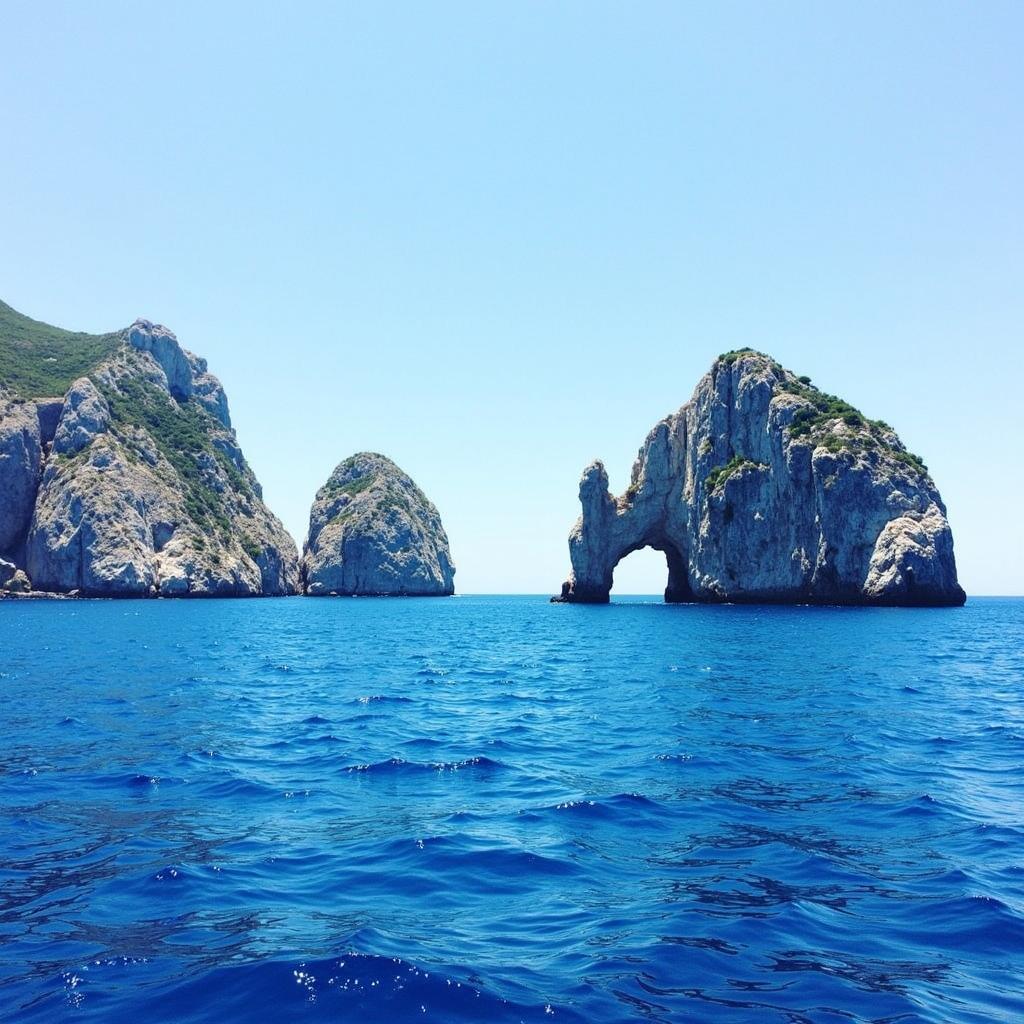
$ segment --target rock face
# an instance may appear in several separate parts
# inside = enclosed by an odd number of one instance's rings
[[[0,312],[0,345],[5,345],[16,371],[5,380],[0,366],[0,557],[16,569],[0,587],[52,592],[97,596],[248,596],[296,594],[300,583],[295,544],[262,501],[261,491],[237,444],[223,390],[203,360],[182,349],[171,331],[141,320],[116,336],[73,335],[23,317],[4,305]],[[32,381],[61,382],[53,365],[87,370],[67,385],[61,400],[31,395]],[[88,366],[90,352],[99,353],[94,365]]]
[[[451,561],[448,539],[436,508],[410,478],[385,456],[360,452],[339,464],[316,496],[310,515],[309,533],[303,550],[302,577],[306,595],[353,595],[447,596],[454,593],[454,568]]]
[[[41,471],[42,453],[39,421],[34,404],[17,400],[0,389],[0,556],[6,553],[16,557],[22,553],[24,539],[31,519]]]
[[[868,420],[853,407],[790,373],[769,357],[748,349],[722,355],[699,383],[689,403],[653,427],[638,455],[626,493],[615,499],[608,491],[608,477],[600,461],[586,467],[579,487],[583,513],[570,534],[571,575],[556,601],[606,603],[616,564],[630,552],[648,546],[664,552],[669,567],[665,601],[910,605],[961,605],[966,597],[957,580],[952,536],[940,496],[921,459],[907,451],[887,423]]]

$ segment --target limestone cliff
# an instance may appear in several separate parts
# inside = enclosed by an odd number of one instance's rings
[[[373,453],[359,453],[340,463],[316,496],[310,515],[309,533],[304,547],[302,570],[304,588],[307,595],[379,595],[442,596],[454,594],[454,572],[447,538],[437,509],[409,477],[386,457]]]
[[[603,465],[597,461],[585,470],[579,487],[583,513],[570,534],[571,575],[557,600],[598,603],[608,601],[615,564],[632,551],[648,546],[665,552],[668,568],[667,601],[914,605],[960,605],[966,598],[957,581],[952,536],[942,500],[922,460],[907,451],[887,423],[869,420],[847,403],[815,388],[807,377],[796,377],[768,356],[747,349],[722,355],[697,386],[691,401],[653,427],[640,451],[624,496],[612,497]]]
[[[0,302],[0,558],[16,572],[0,568],[0,588],[65,593],[100,596],[242,596],[296,593],[299,584],[295,544],[263,502],[260,488],[237,443],[223,389],[204,360],[184,350],[168,329],[140,319],[124,331],[99,336],[76,334],[33,321]]]

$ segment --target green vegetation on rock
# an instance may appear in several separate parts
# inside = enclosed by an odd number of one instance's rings
[[[99,384],[111,411],[115,433],[126,451],[131,451],[134,442],[124,428],[141,429],[150,436],[160,453],[175,470],[182,481],[184,502],[189,516],[201,526],[229,534],[232,526],[223,498],[212,485],[201,464],[204,456],[224,469],[235,489],[241,494],[253,494],[251,483],[224,452],[214,446],[211,435],[221,426],[195,399],[176,404],[159,385],[134,376],[123,376],[114,384]]]
[[[719,357],[719,361],[730,366],[741,357],[749,355],[760,356],[765,355],[750,347],[744,347],[723,353]]]
[[[376,477],[372,474],[366,474],[345,482],[340,482],[332,479],[324,486],[328,497],[332,498],[343,494],[352,497],[366,490],[374,484]]]
[[[764,468],[762,464],[738,454],[732,457],[729,462],[724,465],[713,468],[708,474],[705,481],[705,492],[709,494],[715,491],[718,487],[723,485],[735,473],[748,466],[754,468]]]
[[[844,450],[868,452],[876,451],[923,475],[928,475],[927,467],[920,457],[906,450],[900,445],[891,428],[884,420],[871,420],[849,403],[810,384],[810,378],[783,374],[777,390],[799,397],[810,404],[796,411],[788,427],[789,437],[796,439],[805,439],[833,453]],[[835,432],[833,428],[840,422],[849,429],[843,432]]]
[[[250,535],[243,533],[240,538],[240,544],[243,550],[250,559],[255,563],[263,553],[263,547],[255,540]]]
[[[414,515],[414,510],[406,493],[392,484],[385,491],[380,502],[381,511],[386,511],[395,509],[403,511],[410,516]],[[426,503],[426,497],[415,487],[412,492],[417,502]]]
[[[57,397],[64,394],[74,381],[84,375],[117,350],[124,338],[121,331],[98,335],[69,331],[33,320],[0,301],[0,383],[21,398]]]

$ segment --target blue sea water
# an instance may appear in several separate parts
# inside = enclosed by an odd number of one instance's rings
[[[0,603],[0,1017],[11,1021],[293,1021],[539,1021],[976,1022],[1024,1020],[1024,600],[973,600],[963,609],[927,610],[666,606],[653,600],[621,600],[607,607],[551,606],[542,597],[449,599]]]

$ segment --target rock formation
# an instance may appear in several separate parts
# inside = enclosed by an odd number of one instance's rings
[[[747,349],[722,355],[698,384],[691,401],[656,425],[640,450],[625,495],[612,497],[603,465],[597,461],[585,469],[579,488],[583,513],[570,534],[571,575],[557,601],[599,603],[608,601],[615,565],[630,552],[649,546],[665,553],[669,571],[665,601],[910,605],[961,605],[966,598],[957,581],[952,536],[942,500],[922,460],[907,451],[887,423],[869,420],[850,405],[815,388],[807,377],[796,377],[768,356]]]
[[[303,551],[302,576],[305,593],[313,596],[336,595],[379,595],[440,596],[454,594],[453,572],[448,540],[437,510],[411,479],[384,455],[360,452],[339,464],[316,496],[310,515],[309,533]]]
[[[298,588],[298,560],[294,543],[263,502],[261,490],[237,443],[223,390],[203,360],[184,350],[170,330],[140,319],[125,331],[99,336],[76,334],[33,321],[0,302],[0,557],[13,571],[0,566],[0,589],[43,591],[98,596],[242,596],[294,594]]]

